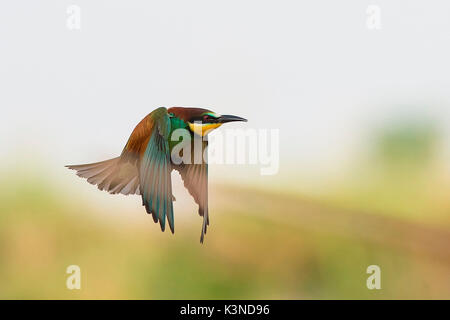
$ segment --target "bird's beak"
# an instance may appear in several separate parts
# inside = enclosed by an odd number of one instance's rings
[[[218,122],[221,123],[225,123],[229,122],[240,121],[247,122],[247,119],[244,119],[244,118],[232,115],[222,115],[218,118]]]

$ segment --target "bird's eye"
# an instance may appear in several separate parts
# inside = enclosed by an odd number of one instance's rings
[[[210,117],[208,115],[204,115],[203,117],[203,121],[206,122],[208,122]]]

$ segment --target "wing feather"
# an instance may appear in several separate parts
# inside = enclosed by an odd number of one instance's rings
[[[174,167],[180,174],[184,182],[184,185],[199,206],[199,215],[203,217],[202,231],[201,233],[200,242],[203,243],[205,235],[207,231],[207,226],[209,225],[208,202],[208,166],[207,162],[203,160],[201,164],[182,164]],[[202,155],[207,145],[207,141],[203,141]]]
[[[147,212],[152,214],[154,221],[160,223],[161,230],[164,231],[166,219],[168,220],[171,231],[174,232],[173,205],[172,200],[171,169],[169,144],[170,120],[166,108],[159,108],[152,112],[149,120],[153,122],[149,127],[153,129],[144,152],[140,159],[139,173],[140,181],[140,190],[142,195],[143,203]]]
[[[76,165],[71,165],[65,166],[71,169],[76,170],[79,177],[86,178],[88,182],[94,185],[97,185],[100,190],[104,190],[114,194],[120,193],[125,195],[134,194],[139,194],[138,186],[135,184],[139,184],[137,167],[122,159],[120,157],[115,158],[100,162],[90,164]]]

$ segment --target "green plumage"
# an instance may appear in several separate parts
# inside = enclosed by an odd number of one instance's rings
[[[151,213],[155,222],[159,222],[162,230],[165,231],[165,222],[167,217],[171,231],[174,232],[174,224],[172,194],[171,179],[171,173],[172,169],[171,160],[171,152],[173,148],[180,141],[172,141],[170,138],[173,132],[178,129],[186,129],[189,125],[181,119],[171,114],[168,114],[166,108],[161,108],[154,111],[151,115],[151,117],[155,124],[149,141],[141,160],[140,173],[141,189],[143,204],[146,208],[147,212]]]
[[[159,222],[162,230],[165,231],[165,222],[167,217],[171,231],[174,232],[174,224],[171,179],[170,175],[171,171],[170,156],[169,139],[171,128],[171,122],[166,110],[156,109],[152,117],[155,125],[147,146],[140,162],[140,171],[141,191],[143,204],[146,208],[147,212],[151,213],[155,222]]]

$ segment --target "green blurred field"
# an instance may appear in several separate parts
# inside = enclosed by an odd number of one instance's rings
[[[421,192],[385,190],[385,195],[377,184],[343,188],[319,199],[233,186],[212,185],[210,207],[212,218],[205,245],[199,245],[201,219],[189,208],[176,208],[176,235],[160,232],[159,228],[138,204],[128,210],[111,210],[111,220],[100,211],[100,207],[83,199],[83,194],[75,194],[72,189],[39,174],[4,172],[0,190],[0,299],[54,299],[106,299],[110,298],[129,299],[305,299],[330,298],[347,299],[450,298],[450,232],[448,216],[441,212],[427,218],[426,212],[434,210],[438,200],[441,211],[449,209],[449,197],[442,197],[443,191],[411,199],[416,205],[401,206],[401,202],[384,200],[384,211],[376,208],[375,201],[366,194],[382,200],[389,193],[396,199],[405,199],[401,192]],[[80,265],[82,274],[82,289],[70,291],[65,287],[66,267],[72,264]],[[380,265],[382,272],[382,290],[366,289],[366,267],[372,264]],[[94,186],[87,186],[90,192],[99,192]],[[132,217],[133,223],[126,223],[126,217]],[[428,189],[417,183],[414,188]]]

